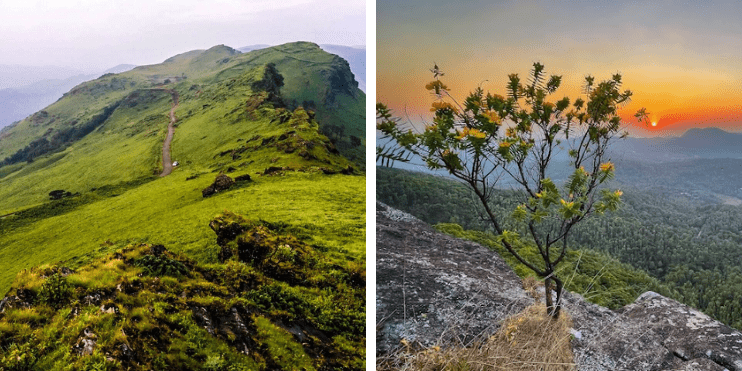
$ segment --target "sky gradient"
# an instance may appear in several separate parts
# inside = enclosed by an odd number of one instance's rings
[[[637,136],[678,135],[689,128],[714,126],[737,132],[742,131],[742,2],[734,1],[706,4],[676,1],[572,1],[559,3],[540,1],[474,1],[466,2],[403,0],[378,0],[377,5],[377,101],[387,103],[399,116],[408,116],[414,123],[430,117],[429,108],[433,98],[423,86],[433,78],[429,71],[434,62],[447,74],[441,79],[449,86],[454,97],[461,99],[480,84],[485,91],[504,94],[508,74],[515,73],[526,78],[534,62],[545,64],[547,74],[563,75],[563,85],[552,97],[553,101],[569,95],[574,100],[579,94],[586,74],[594,75],[598,81],[610,78],[616,72],[623,74],[624,88],[634,91],[633,101],[622,110],[622,115],[630,124],[631,134]],[[645,106],[657,127],[637,125],[632,113]]]
[[[119,64],[134,64],[139,65],[160,63],[173,55],[196,49],[206,49],[222,43],[235,48],[257,44],[279,44],[296,41],[305,41],[352,46],[365,44],[366,3],[362,0],[286,0],[282,1],[260,0],[75,0],[53,1],[31,0],[0,0],[0,65],[63,66],[87,72],[101,71]]]

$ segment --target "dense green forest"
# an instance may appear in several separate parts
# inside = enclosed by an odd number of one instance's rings
[[[651,190],[624,189],[623,203],[619,211],[587,219],[573,230],[570,243],[574,251],[599,251],[605,259],[604,266],[613,266],[612,257],[625,264],[627,270],[636,269],[632,274],[636,276],[645,272],[658,281],[645,280],[641,285],[628,284],[633,294],[638,295],[641,287],[655,290],[701,310],[713,317],[738,329],[742,329],[742,213],[742,207],[700,201],[692,197],[683,198],[657,189]],[[480,207],[467,187],[449,178],[433,175],[379,167],[377,171],[377,200],[414,215],[429,224],[456,223],[468,230],[488,231],[489,227],[481,217]],[[518,201],[516,191],[502,190],[492,198],[493,208],[503,215],[510,215]],[[618,275],[614,279],[623,280],[630,276]],[[594,300],[606,306],[605,299]],[[510,229],[516,228],[506,222]],[[452,227],[444,225],[444,230]]]

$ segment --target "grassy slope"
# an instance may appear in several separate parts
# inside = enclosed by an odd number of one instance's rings
[[[325,52],[315,44],[306,42],[299,42],[253,51],[232,59],[227,64],[230,68],[218,74],[215,78],[221,79],[234,76],[244,69],[259,64],[274,62],[278,70],[285,78],[282,94],[287,102],[301,105],[306,101],[314,101],[318,120],[321,126],[332,125],[345,127],[344,136],[339,142],[349,149],[344,154],[352,153],[354,161],[365,158],[365,143],[360,147],[351,148],[350,135],[365,139],[365,94],[355,86],[344,86],[351,94],[331,91],[329,80],[338,76],[337,69],[350,69],[345,61],[334,55]],[[334,94],[335,99],[325,105],[326,97]]]
[[[160,166],[160,149],[165,135],[168,113],[172,103],[168,93],[137,90],[138,95],[149,94],[149,98],[127,98],[104,125],[60,153],[46,155],[0,179],[0,215],[49,202],[47,193],[56,188],[87,195],[95,188],[139,181],[146,184],[113,198],[107,198],[79,207],[72,212],[5,232],[0,239],[0,271],[6,272],[0,283],[0,291],[4,291],[15,272],[41,262],[73,256],[105,240],[159,238],[164,243],[181,243],[183,250],[195,253],[210,233],[205,232],[209,218],[225,208],[255,214],[262,207],[292,223],[332,221],[333,210],[350,210],[348,217],[357,220],[362,232],[363,205],[364,185],[364,177],[328,177],[320,175],[319,167],[345,168],[350,164],[343,158],[318,150],[327,139],[317,133],[316,124],[306,121],[303,112],[295,113],[292,120],[278,124],[276,117],[280,111],[264,106],[247,112],[246,101],[256,94],[249,84],[262,76],[262,68],[247,70],[241,63],[234,71],[230,68],[219,70],[234,77],[215,82],[214,74],[201,73],[201,80],[188,79],[169,86],[180,93],[180,104],[176,112],[178,125],[172,146],[172,158],[182,163],[171,176],[161,179],[154,176]],[[312,173],[259,178],[253,186],[206,200],[202,199],[200,191],[213,181],[215,173],[231,166],[239,169],[235,175],[248,174],[255,176],[271,166],[302,168]],[[227,52],[224,47],[214,47],[215,51],[197,54],[196,59],[178,55],[162,65],[139,68],[129,73],[142,74],[145,69],[159,78],[175,75],[167,66],[175,64],[192,74],[217,60],[221,63]],[[317,159],[306,159],[270,146],[260,146],[261,141],[295,130],[299,138],[319,144],[310,151]],[[249,146],[238,160],[218,153]],[[325,210],[329,215],[317,219],[319,210]],[[185,177],[204,174],[195,180],[185,181]],[[355,256],[362,256],[362,247],[356,246]],[[70,105],[64,97],[58,105]],[[333,189],[331,195],[323,195],[327,189]],[[257,136],[257,140],[247,144],[248,139]],[[310,214],[304,219],[296,212]]]
[[[98,249],[106,240],[122,246],[129,242],[146,242],[163,244],[173,251],[182,251],[202,262],[216,262],[216,237],[208,225],[210,220],[225,209],[255,219],[288,223],[306,237],[312,245],[324,246],[337,260],[363,260],[365,255],[365,177],[352,176],[294,173],[256,178],[254,184],[203,199],[200,191],[213,181],[213,175],[205,175],[187,182],[182,172],[177,171],[170,176],[146,184],[119,195],[83,206],[65,214],[41,220],[3,235],[0,239],[3,258],[0,262],[0,291],[5,292],[19,270],[41,264],[70,259]]]
[[[84,122],[110,104],[124,98],[136,90],[160,87],[167,80],[171,81],[167,87],[180,86],[187,88],[193,85],[198,86],[234,78],[255,67],[273,62],[285,79],[282,94],[288,101],[314,100],[318,105],[317,110],[321,125],[330,124],[346,126],[346,134],[365,138],[365,94],[354,86],[348,88],[354,96],[340,94],[334,107],[328,109],[319,105],[327,94],[330,72],[334,68],[348,65],[341,58],[323,51],[315,44],[304,42],[296,42],[241,54],[226,46],[216,46],[207,50],[195,50],[172,57],[160,64],[139,67],[121,74],[103,76],[98,79],[84,83],[74,88],[61,99],[43,110],[46,114],[35,114],[17,124],[13,128],[5,129],[0,135],[0,159],[7,157],[43,135],[51,128],[55,131],[72,126],[72,122]],[[5,174],[0,168],[0,178]]]
[[[190,52],[172,58],[161,65],[141,67],[121,75],[109,76],[81,86],[45,110],[56,119],[45,126],[30,119],[5,132],[12,135],[0,141],[0,156],[6,156],[34,139],[20,140],[23,135],[40,135],[51,127],[58,131],[71,118],[83,120],[115,101],[122,102],[106,122],[90,134],[59,152],[44,155],[27,164],[0,167],[0,215],[20,210],[24,211],[0,220],[0,293],[6,293],[17,272],[41,264],[65,260],[67,265],[80,266],[92,258],[132,243],[162,244],[172,251],[183,252],[200,263],[216,263],[218,247],[209,223],[216,215],[228,210],[255,220],[259,219],[286,225],[287,230],[320,252],[328,265],[346,266],[349,261],[365,265],[365,175],[325,175],[321,169],[343,170],[352,163],[332,152],[328,139],[318,133],[317,123],[303,110],[288,111],[263,100],[267,95],[252,89],[251,84],[263,76],[263,60],[250,62],[249,54],[236,55],[227,47],[216,47],[204,52]],[[173,89],[179,93],[178,120],[172,147],[172,158],[182,163],[167,178],[157,178],[161,165],[161,151],[172,101],[168,92],[153,89]],[[230,168],[236,169],[230,176],[250,174],[254,180],[207,198],[202,197],[201,190],[211,184],[216,174]],[[111,90],[100,82],[124,77],[135,83],[122,90]],[[62,189],[80,194],[60,201],[49,201],[47,193],[55,189]],[[263,176],[268,167],[282,167],[288,170]],[[350,347],[354,353],[364,348],[357,338]],[[265,325],[267,333],[284,331]],[[72,108],[87,107],[76,113]]]

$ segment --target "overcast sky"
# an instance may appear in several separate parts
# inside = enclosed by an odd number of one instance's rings
[[[125,0],[77,0],[55,1],[25,0],[0,0],[0,65],[49,65],[69,67],[88,72],[100,71],[120,64],[134,64],[139,65],[159,63],[176,54],[195,49],[205,49],[222,43],[235,48],[256,44],[278,44],[295,41],[305,41],[352,46],[365,46],[365,0]]]

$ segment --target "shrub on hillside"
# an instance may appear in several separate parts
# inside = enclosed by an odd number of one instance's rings
[[[41,286],[37,297],[37,301],[51,306],[55,308],[59,308],[68,303],[72,295],[73,291],[72,287],[67,281],[65,277],[58,273],[55,273],[46,279]]]

